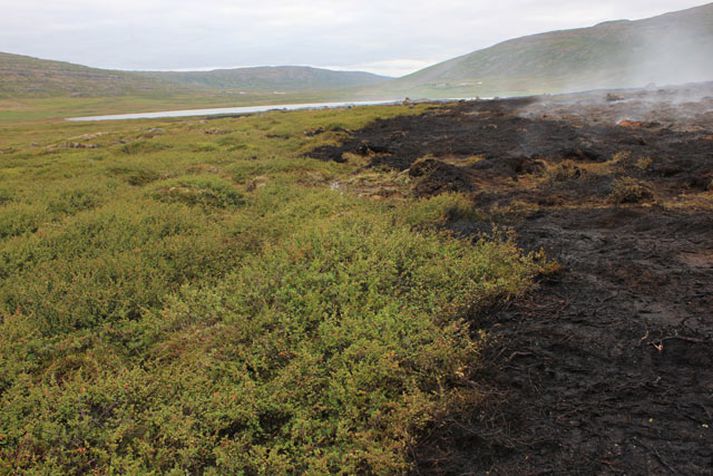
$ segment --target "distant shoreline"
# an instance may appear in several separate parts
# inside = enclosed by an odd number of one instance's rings
[[[356,106],[367,106],[399,104],[403,100],[384,100],[380,101],[356,101],[313,103],[233,107],[221,108],[177,110],[142,113],[137,113],[91,116],[69,118],[65,120],[72,122],[86,122],[120,120],[151,119],[182,117],[211,116],[242,115],[273,111],[290,111],[320,109],[332,109]]]

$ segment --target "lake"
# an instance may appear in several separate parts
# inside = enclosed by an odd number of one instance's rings
[[[364,106],[396,104],[402,101],[388,100],[390,101],[362,101],[294,104],[254,106],[223,108],[179,110],[155,112],[125,114],[94,116],[68,118],[65,120],[76,122],[121,120],[142,119],[155,119],[181,117],[204,116],[239,115],[281,110],[284,111],[290,111],[316,109],[324,109],[341,108],[353,106]]]

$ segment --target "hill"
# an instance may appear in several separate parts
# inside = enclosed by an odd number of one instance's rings
[[[336,89],[369,85],[381,83],[391,78],[363,72],[335,71],[310,67],[294,66],[277,66],[275,67],[261,67],[230,69],[224,69],[202,72],[195,71],[189,72],[153,72],[143,73],[146,77],[192,87],[227,90],[276,91],[298,91]]]
[[[159,95],[180,93],[269,92],[279,91],[284,93],[333,90],[372,85],[391,79],[385,77],[363,72],[346,72],[299,66],[243,68],[197,72],[134,72],[98,69],[64,62],[46,60],[0,52],[0,97],[38,97],[71,96],[92,97],[134,95]]]
[[[386,90],[404,94],[435,97],[507,95],[581,90],[605,87],[645,86],[649,83],[672,84],[713,79],[713,3],[708,5],[638,21],[611,21],[588,28],[551,32],[510,40],[427,68],[388,84]]]
[[[127,72],[98,69],[64,62],[46,60],[0,52],[0,97],[39,97],[62,96],[109,96],[165,93],[180,89],[177,85],[165,83],[157,79]]]

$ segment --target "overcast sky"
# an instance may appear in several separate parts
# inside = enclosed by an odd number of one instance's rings
[[[309,65],[347,69],[358,69],[397,76],[514,37],[557,29],[582,27],[613,19],[639,19],[703,4],[704,0],[367,0],[0,0],[0,51],[68,61],[98,67],[121,69],[202,69],[259,65]]]

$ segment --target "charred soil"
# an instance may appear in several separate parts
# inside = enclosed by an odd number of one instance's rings
[[[479,365],[472,378],[476,391],[483,395],[476,406],[454,412],[432,427],[413,451],[417,474],[713,474],[713,98],[713,87],[706,85],[687,89],[606,93],[571,96],[469,102],[436,106],[422,115],[378,121],[352,134],[342,145],[314,150],[313,157],[340,162],[361,155],[372,169],[402,172],[410,177],[410,193],[421,197],[446,192],[467,193],[486,220],[455,223],[454,232],[478,236],[495,225],[513,228],[523,248],[544,250],[562,266],[559,272],[542,278],[537,288],[524,298],[472,316],[472,329],[488,331]]]

